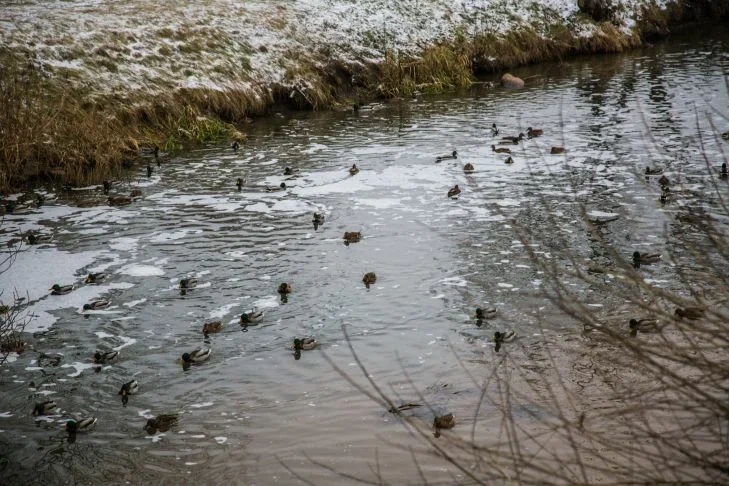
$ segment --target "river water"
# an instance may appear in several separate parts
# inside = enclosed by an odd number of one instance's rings
[[[50,201],[42,207],[7,216],[1,232],[4,242],[29,229],[52,235],[52,241],[27,248],[0,279],[6,303],[13,288],[29,297],[28,351],[10,358],[0,371],[0,471],[11,483],[180,483],[296,484],[290,469],[315,484],[342,484],[350,481],[325,468],[372,479],[378,463],[386,480],[398,484],[419,479],[410,453],[385,443],[417,444],[395,418],[339,377],[326,357],[364,384],[343,334],[343,325],[372,378],[392,395],[406,401],[429,401],[438,413],[455,412],[459,429],[470,432],[478,391],[465,376],[458,359],[472,372],[485,373],[494,359],[493,331],[515,328],[525,346],[540,339],[538,321],[555,332],[580,332],[548,305],[540,293],[544,276],[534,267],[516,233],[522,227],[534,232],[528,242],[540,257],[562,259],[554,250],[557,244],[588,264],[611,265],[611,257],[594,248],[580,214],[583,204],[591,219],[619,218],[607,225],[603,235],[628,259],[634,250],[666,250],[680,225],[666,224],[677,211],[696,203],[712,208],[726,188],[716,172],[729,148],[715,133],[729,131],[729,100],[723,73],[729,72],[728,36],[720,30],[701,40],[683,37],[624,55],[590,57],[514,70],[527,79],[527,88],[515,92],[483,84],[457,96],[425,97],[368,106],[360,112],[278,113],[248,126],[249,140],[236,155],[226,144],[195,148],[156,169],[149,179],[143,167],[112,189],[121,195],[139,187],[144,195],[130,206],[78,208],[77,200],[102,197],[99,187],[55,193],[38,189]],[[544,136],[512,146],[514,164],[492,151],[491,122],[508,136],[533,127],[545,130]],[[658,183],[640,176],[647,166],[658,166],[697,201],[678,195],[667,206],[660,205]],[[422,458],[420,466],[430,481],[456,482],[463,476],[445,462]],[[181,422],[166,433],[148,436],[142,428],[148,416],[177,412]],[[97,416],[96,429],[67,442],[62,426],[69,417]],[[214,349],[210,361],[184,371],[178,362],[181,353],[205,345]],[[290,347],[294,336],[315,336],[321,347],[295,359]],[[120,359],[96,372],[89,358],[96,349],[119,349]],[[668,285],[684,263],[676,262],[649,270],[655,283]],[[241,312],[255,308],[265,310],[264,322],[243,332],[237,322]],[[36,422],[31,415],[34,402],[55,399],[59,412]],[[478,328],[471,317],[477,305],[497,307],[499,317]],[[137,379],[141,390],[123,406],[117,393],[123,381]],[[597,309],[610,305],[612,297],[584,288],[585,301]],[[81,306],[97,296],[112,300],[111,308],[83,314]],[[205,341],[200,331],[204,321],[222,320],[226,329]],[[50,296],[47,290],[54,283],[79,285],[70,295]],[[83,285],[83,277],[94,270],[111,276],[101,285]],[[182,296],[177,285],[182,277],[198,277],[198,287]],[[362,242],[344,246],[344,231],[362,231]],[[281,302],[276,289],[284,281],[294,288],[287,302]],[[377,281],[368,291],[360,280],[367,271],[376,271]],[[458,150],[458,159],[435,164],[435,156]],[[445,196],[454,183],[463,191],[456,201]],[[314,211],[326,215],[322,227],[311,225]],[[549,155],[551,146],[566,146],[566,155]],[[432,413],[424,408],[414,414],[432,422]],[[239,193],[234,185],[238,176],[248,181]],[[346,170],[355,162],[361,170],[353,177]],[[463,164],[472,163],[477,171],[464,175]],[[286,191],[265,191],[286,181]],[[701,154],[702,142],[710,162],[709,171]],[[293,176],[283,176],[285,166],[298,170]]]

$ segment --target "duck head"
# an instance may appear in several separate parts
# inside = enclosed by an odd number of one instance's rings
[[[48,290],[59,291],[61,290],[61,286],[59,284],[55,284]]]
[[[300,351],[302,347],[302,340],[298,338],[295,338],[293,342],[294,348],[294,350]]]
[[[721,168],[721,172],[725,174],[727,173],[727,166],[726,162],[723,162]]]
[[[476,315],[477,319],[483,319],[484,317],[484,312],[482,308],[477,308],[476,311]]]
[[[78,429],[78,425],[76,421],[74,420],[68,420],[66,423],[65,427],[67,432],[71,434],[75,434],[76,433]]]
[[[92,308],[90,304],[84,304],[83,306],[83,310],[85,311],[92,310]]]
[[[452,153],[452,155],[455,159],[457,156],[457,152],[455,149]]]
[[[666,204],[668,199],[668,197],[666,193],[662,193],[660,197],[660,201],[662,204]]]
[[[191,362],[191,357],[189,353],[186,352],[182,354],[182,360],[184,363],[188,363]]]
[[[282,182],[279,187],[282,189],[286,189],[286,184],[283,182]]]
[[[632,258],[634,263],[640,263],[641,258],[641,254],[637,251],[636,250],[633,254]]]

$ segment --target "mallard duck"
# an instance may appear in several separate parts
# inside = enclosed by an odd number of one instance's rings
[[[665,193],[662,193],[659,199],[660,203],[663,204],[664,204],[668,203],[669,199],[669,194],[664,192]]]
[[[513,164],[514,162],[513,158],[510,155],[505,161],[504,163],[508,165]]]
[[[97,299],[83,305],[83,310],[86,311],[99,310],[107,308],[111,305],[111,301],[103,299]]]
[[[663,174],[663,169],[659,168],[656,168],[646,167],[645,171],[645,175],[658,175]]]
[[[119,356],[119,352],[115,350],[109,351],[97,351],[93,354],[93,360],[95,364],[104,364],[115,360]]]
[[[313,222],[318,225],[322,225],[323,224],[325,219],[323,215],[319,213],[314,213],[313,216]]]
[[[476,318],[479,319],[491,319],[497,316],[497,309],[495,308],[477,308],[476,311]]]
[[[63,285],[55,284],[48,290],[51,290],[51,294],[54,295],[62,295],[67,294],[74,290],[74,286],[72,285]]]
[[[658,181],[664,190],[666,190],[667,189],[670,183],[670,180],[664,175],[662,175],[660,179]]]
[[[148,162],[147,164],[146,170],[147,172],[147,176],[148,178],[152,176],[153,172],[153,170],[150,164]]]
[[[362,236],[360,232],[345,232],[344,235],[344,240],[345,244],[356,243],[360,241]]]
[[[502,332],[497,331],[494,333],[495,351],[497,352],[499,351],[503,343],[510,342],[514,341],[516,337],[516,333],[514,331],[510,331]]]
[[[501,147],[497,148],[495,145],[491,145],[492,151],[496,153],[504,153],[511,154],[511,150],[507,148],[503,148]]]
[[[148,434],[153,435],[159,431],[164,432],[168,431],[172,426],[178,423],[178,414],[164,414],[153,418],[148,419],[144,429]]]
[[[239,146],[240,146],[238,141],[234,141],[231,146],[232,150],[235,152],[237,152],[239,150]]]
[[[91,284],[98,283],[106,279],[109,276],[105,273],[101,272],[97,272],[95,273],[91,273],[86,277],[85,282],[87,284]]]
[[[420,404],[411,402],[407,402],[400,405],[396,407],[395,406],[391,407],[388,411],[389,413],[398,414],[402,412],[403,411],[409,410],[423,406]]]
[[[369,272],[364,275],[364,276],[362,280],[368,290],[370,287],[370,285],[375,283],[377,279],[376,274],[373,272]]]
[[[293,346],[295,351],[306,350],[313,350],[318,346],[318,342],[312,337],[307,337],[303,338],[295,338],[293,342]]]
[[[722,139],[729,141],[729,131],[727,132],[726,132],[721,135]]]
[[[350,175],[354,175],[358,173],[359,172],[359,168],[355,165],[357,164],[353,164],[351,168],[349,170]]]
[[[141,190],[139,189],[135,189],[130,192],[130,198],[132,198],[132,199],[141,197],[143,194]]]
[[[242,186],[244,185],[244,182],[242,178],[238,178],[236,182],[236,185],[239,192],[242,190]]]
[[[105,180],[102,185],[103,189],[103,194],[108,195],[110,191],[111,187],[111,183],[110,182]]]
[[[656,332],[660,329],[659,325],[659,321],[655,319],[630,319],[629,324],[630,334],[632,337],[636,337],[638,332],[645,333],[649,333]]]
[[[461,191],[458,185],[456,185],[448,191],[447,196],[447,197],[451,198],[455,198],[457,196],[461,193]]]
[[[287,187],[285,183],[283,182],[282,181],[278,188],[272,187],[266,187],[266,191],[269,192],[276,192],[286,190]]]
[[[100,201],[95,200],[91,199],[86,199],[88,200],[80,200],[76,202],[76,207],[83,208],[94,207],[100,204]]]
[[[433,425],[435,429],[452,429],[455,425],[455,417],[453,413],[449,413],[441,416],[435,416],[434,418]]]
[[[455,159],[457,159],[457,151],[454,150],[450,155],[446,155],[438,156],[436,158],[436,163],[440,162],[444,160]]]
[[[46,415],[57,407],[56,403],[52,400],[49,400],[35,404],[32,414],[34,416]]]
[[[533,129],[532,127],[528,127],[527,132],[527,137],[530,138],[535,138],[540,136],[544,134],[542,129]]]
[[[188,289],[192,289],[196,287],[198,283],[198,279],[194,278],[184,278],[180,280],[179,284],[179,288],[187,290]]]
[[[685,318],[691,320],[697,320],[701,318],[705,315],[705,310],[701,308],[695,307],[686,307],[684,308],[677,308],[675,311],[675,315],[680,319]]]
[[[509,142],[513,144],[518,144],[524,138],[524,134],[520,132],[518,136],[505,136],[500,139],[504,142]]]
[[[51,240],[51,235],[39,234],[31,232],[26,233],[26,238],[29,244],[34,245],[43,243]]]
[[[95,417],[91,417],[83,419],[77,421],[72,419],[67,421],[65,426],[67,433],[74,434],[80,432],[88,431],[96,424],[97,420]]]
[[[286,283],[281,283],[278,288],[278,293],[281,294],[288,294],[292,292],[292,287],[290,284]]]
[[[284,175],[286,176],[290,176],[293,175],[296,170],[291,168],[292,167],[285,167],[284,171]]]
[[[566,152],[566,150],[564,147],[555,146],[551,147],[551,149],[550,154],[562,154]]]
[[[137,393],[139,389],[138,381],[132,380],[122,385],[118,395],[120,395],[125,399],[128,395],[132,395]]]
[[[181,358],[184,365],[188,365],[194,363],[200,363],[205,361],[209,359],[212,351],[211,348],[198,348],[188,353],[188,352],[182,354]]]
[[[220,321],[213,321],[215,322],[204,323],[202,330],[202,332],[206,337],[210,333],[217,333],[223,330],[223,323]]]
[[[641,253],[636,250],[633,254],[633,263],[637,268],[641,265],[649,265],[658,262],[661,258],[661,254],[657,253]]]
[[[108,201],[109,205],[114,206],[119,206],[128,205],[132,203],[132,199],[130,197],[122,196],[109,196]]]
[[[720,176],[722,178],[727,178],[729,175],[729,173],[727,169],[727,165],[725,161],[723,164],[722,162]]]
[[[494,136],[498,135],[499,131],[495,123],[492,123],[491,130],[493,136]]]
[[[475,170],[474,166],[470,163],[468,163],[464,165],[463,169],[465,173],[473,173]]]
[[[252,310],[252,311],[241,314],[240,318],[240,322],[241,326],[245,326],[254,325],[260,322],[264,317],[265,313],[260,310]]]

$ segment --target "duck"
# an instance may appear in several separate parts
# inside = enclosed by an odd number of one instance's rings
[[[647,176],[652,175],[659,175],[663,174],[663,170],[664,169],[655,167],[657,168],[646,167],[645,171],[645,175]]]
[[[123,400],[126,401],[128,396],[138,393],[139,387],[137,380],[132,380],[127,382],[122,385],[118,395],[121,395]]]
[[[111,187],[111,183],[109,181],[105,180],[102,184],[103,190],[103,194],[108,195],[110,191]]]
[[[436,163],[440,162],[444,160],[455,159],[457,159],[457,151],[454,150],[450,155],[445,155],[437,156],[436,159]]]
[[[553,154],[562,154],[566,152],[566,150],[564,147],[556,146],[552,146],[551,149],[550,153]]]
[[[187,365],[195,363],[200,363],[205,361],[209,359],[212,352],[211,348],[198,348],[188,353],[188,352],[183,353],[181,357],[183,365]]]
[[[412,402],[408,402],[400,405],[396,407],[394,406],[389,409],[388,410],[389,413],[398,414],[402,412],[403,411],[409,410],[423,406],[421,404]]]
[[[94,207],[100,204],[100,202],[96,200],[91,199],[88,199],[84,200],[80,200],[76,202],[76,207],[83,208]]]
[[[97,299],[83,305],[83,311],[101,310],[107,308],[111,305],[111,301],[104,299]]]
[[[447,197],[451,198],[455,198],[457,196],[461,193],[461,191],[458,185],[456,185],[448,191],[447,196]]]
[[[179,288],[182,289],[192,289],[196,287],[198,283],[198,279],[194,278],[184,278],[180,280],[179,284]]]
[[[729,131],[725,132],[721,135],[722,139],[729,141]]]
[[[511,150],[507,148],[503,148],[501,147],[497,148],[495,145],[491,145],[492,151],[496,153],[504,153],[511,154]]]
[[[369,272],[364,275],[364,276],[362,280],[365,285],[367,289],[369,289],[371,285],[375,283],[377,279],[376,274],[373,272]]]
[[[110,351],[97,351],[93,354],[93,360],[95,364],[104,364],[116,360],[119,355],[119,351],[114,350]]]
[[[318,346],[318,342],[312,337],[307,337],[303,338],[295,338],[293,342],[293,346],[295,351],[306,350],[313,350]]]
[[[89,417],[78,421],[72,419],[67,421],[65,425],[66,431],[70,434],[74,434],[78,432],[82,432],[90,430],[97,422],[97,419],[94,417]]]
[[[313,220],[312,220],[314,224],[321,225],[323,224],[325,219],[323,215],[319,213],[314,213],[313,216]]]
[[[475,170],[474,166],[470,163],[468,163],[464,165],[463,169],[465,173],[473,173]]]
[[[518,136],[505,136],[500,139],[504,142],[509,142],[514,144],[518,144],[524,138],[524,134],[520,132]]]
[[[455,425],[455,417],[453,413],[449,413],[441,416],[434,416],[433,427],[436,429],[452,429]]]
[[[665,204],[668,203],[670,194],[669,194],[665,192],[663,193],[662,193],[659,199],[659,200],[661,204]]]
[[[480,307],[476,309],[476,318],[479,319],[491,319],[497,316],[497,309],[495,308],[480,308]]]
[[[51,294],[54,295],[64,295],[69,293],[73,291],[75,286],[71,285],[63,285],[55,284],[48,290],[51,290]]]
[[[223,329],[223,325],[221,321],[216,321],[212,322],[204,323],[202,330],[202,332],[206,337],[210,333],[218,333]]]
[[[508,165],[513,164],[514,162],[513,158],[510,155],[505,161],[504,163]]]
[[[284,175],[286,176],[290,176],[294,174],[297,170],[290,167],[285,167],[284,171]]]
[[[278,293],[281,294],[288,294],[292,292],[292,287],[290,284],[286,283],[281,283],[278,288]]]
[[[663,190],[666,190],[668,187],[670,183],[670,180],[664,175],[662,175],[660,179],[658,181],[661,186],[662,186]]]
[[[133,199],[141,197],[143,194],[141,190],[139,189],[135,189],[130,192],[130,196],[129,197]]]
[[[350,244],[351,243],[356,243],[360,241],[362,237],[361,232],[345,232],[344,235],[344,241],[346,245]]]
[[[48,415],[52,410],[56,409],[57,405],[53,400],[49,400],[39,403],[35,403],[34,408],[32,414],[34,416]]]
[[[697,307],[686,307],[684,308],[677,308],[675,311],[675,315],[680,319],[685,318],[691,320],[697,320],[701,318],[705,315],[705,310],[701,308]]]
[[[106,279],[109,276],[105,273],[101,272],[97,272],[95,273],[90,273],[86,278],[84,282],[87,284],[91,284],[98,283]]]
[[[357,164],[353,164],[351,168],[349,170],[350,175],[355,175],[359,172],[359,168],[355,165]]]
[[[729,177],[729,173],[727,169],[727,164],[725,161],[723,164],[722,162],[720,176],[721,178],[725,178]]]
[[[34,245],[50,241],[52,237],[49,235],[39,234],[31,232],[26,233],[26,238],[29,244]]]
[[[242,185],[243,187],[244,182],[242,178],[238,178],[236,182],[236,185],[239,192],[242,190]]]
[[[638,332],[645,333],[657,332],[660,329],[658,325],[658,320],[654,319],[630,319],[629,324],[630,334],[632,337],[636,337]]]
[[[263,311],[257,310],[252,310],[252,311],[241,314],[240,319],[240,325],[242,326],[255,325],[261,321],[264,318],[265,314]]]
[[[156,417],[148,419],[144,428],[144,429],[148,434],[153,435],[159,431],[164,432],[168,431],[172,426],[178,423],[178,414],[163,414]]]
[[[148,162],[146,169],[148,178],[152,176],[153,172],[153,170],[150,164]],[[159,160],[158,158],[157,160]]]
[[[503,343],[510,342],[514,341],[516,337],[516,333],[514,331],[510,331],[502,332],[497,331],[494,333],[495,351],[497,352],[499,351]]]
[[[658,262],[661,258],[661,254],[657,253],[641,253],[636,250],[633,254],[633,263],[636,268],[642,265],[649,265]]]
[[[130,197],[122,196],[109,196],[108,201],[109,205],[114,206],[119,206],[128,205],[132,203],[132,199]]]
[[[533,129],[532,127],[528,127],[527,130],[527,137],[530,138],[535,138],[540,136],[544,134],[542,129]]]
[[[491,130],[493,136],[497,136],[499,133],[499,131],[495,123],[492,123]]]
[[[232,150],[237,153],[238,150],[240,145],[238,141],[234,141],[231,146]]]
[[[287,187],[285,183],[283,182],[282,181],[278,188],[274,187],[266,187],[266,191],[269,192],[276,192],[286,190]]]

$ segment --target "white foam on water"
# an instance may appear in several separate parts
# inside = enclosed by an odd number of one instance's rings
[[[119,351],[124,348],[129,346],[137,342],[137,340],[133,338],[126,337],[121,335],[117,335],[119,336],[115,336],[119,339],[122,340],[122,344],[112,349]]]
[[[146,419],[150,419],[155,417],[152,413],[150,409],[146,409],[144,410],[138,411],[138,416],[142,417]]]
[[[226,443],[228,439],[227,437],[219,436],[215,437],[214,438],[217,443],[221,445]]]
[[[209,315],[211,319],[222,318],[231,313],[229,311],[238,305],[235,301],[234,303],[227,304],[215,310],[211,311]]]
[[[463,287],[467,286],[467,284],[466,280],[461,277],[457,276],[455,277],[451,277],[445,278],[439,281],[439,282],[449,286],[456,286]]]
[[[272,295],[261,298],[257,300],[252,303],[252,308],[257,309],[274,308],[279,306],[279,297]]]
[[[109,247],[113,250],[120,251],[124,251],[131,252],[136,250],[139,242],[139,238],[121,237],[110,240]]]
[[[214,402],[202,402],[204,403],[199,403],[191,404],[190,407],[195,408],[201,408],[210,407],[214,405]]]
[[[198,234],[203,232],[201,230],[184,229],[186,230],[182,230],[174,232],[164,232],[158,233],[152,236],[149,241],[153,243],[164,243],[177,242],[174,244],[180,244],[182,239],[183,239],[189,234]]]
[[[130,308],[136,307],[135,306],[146,302],[147,300],[146,298],[142,298],[140,299],[131,301],[121,304],[127,307]]]
[[[165,274],[164,270],[158,267],[150,265],[132,264],[128,264],[120,269],[117,273],[123,274],[136,277],[142,277],[161,276]]]
[[[10,412],[0,412],[0,418],[9,418],[13,416],[14,415]]]
[[[75,368],[76,372],[68,375],[70,377],[76,377],[80,376],[83,371],[85,370],[94,368],[95,364],[91,363],[73,362],[75,363],[61,365],[61,368]]]

